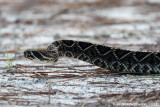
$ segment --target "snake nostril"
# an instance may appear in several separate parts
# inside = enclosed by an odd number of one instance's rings
[[[24,57],[26,57],[30,56],[30,51],[29,50],[25,50],[24,53]]]

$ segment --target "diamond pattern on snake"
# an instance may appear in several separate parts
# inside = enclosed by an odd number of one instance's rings
[[[87,42],[70,40],[59,40],[61,41],[56,41],[50,44],[47,48],[47,49],[42,50],[30,49],[24,51],[24,56],[29,59],[32,60],[36,60],[44,62],[57,62],[59,57],[70,57],[85,61],[105,69],[117,72],[132,73],[151,74],[159,74],[160,72],[160,52],[146,52],[132,51],[115,48],[110,47],[97,44],[95,44]]]

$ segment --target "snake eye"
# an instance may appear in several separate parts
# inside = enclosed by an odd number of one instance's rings
[[[42,59],[43,59],[43,57],[42,53],[38,52],[40,51],[34,50],[36,51],[32,51],[32,55],[33,54],[35,58]]]

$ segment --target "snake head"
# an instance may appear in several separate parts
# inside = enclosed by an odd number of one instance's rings
[[[58,55],[55,53],[51,53],[46,50],[37,50],[29,49],[25,51],[24,52],[24,57],[31,60],[36,61],[51,62],[56,62],[58,59]]]

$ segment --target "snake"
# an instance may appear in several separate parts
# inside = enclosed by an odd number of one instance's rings
[[[120,73],[131,73],[150,74],[160,74],[160,52],[149,52],[133,51],[107,46],[102,45],[98,44],[94,44],[89,42],[70,40],[57,40],[59,41],[55,41],[49,45],[46,49],[28,49],[24,51],[24,57],[31,60],[37,60],[43,62],[57,62],[60,57],[66,57],[75,58],[89,63],[102,68]]]

